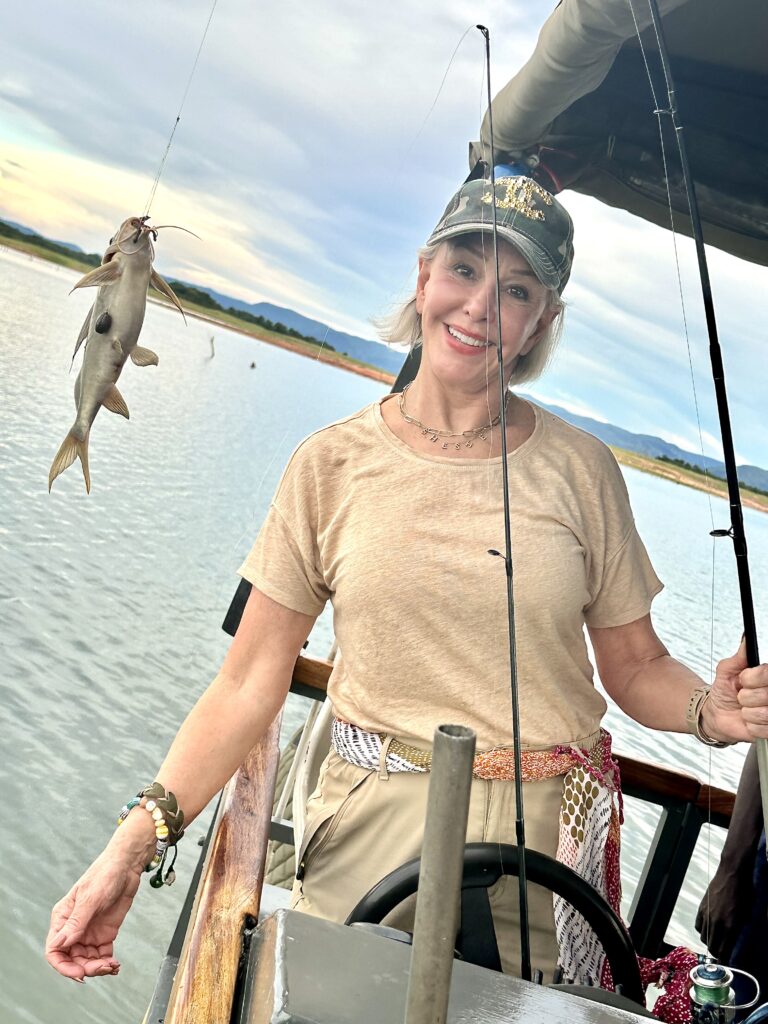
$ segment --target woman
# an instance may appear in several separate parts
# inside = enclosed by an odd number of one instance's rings
[[[219,674],[185,721],[157,777],[191,820],[226,782],[283,704],[297,655],[326,601],[332,598],[339,653],[328,690],[336,713],[334,743],[308,810],[293,905],[341,921],[366,890],[420,849],[432,730],[441,722],[459,722],[475,729],[478,746],[467,839],[514,842],[514,797],[510,774],[511,721],[504,566],[488,550],[503,547],[499,424],[498,331],[491,203],[498,217],[499,300],[504,383],[528,381],[542,369],[553,343],[573,254],[571,219],[555,198],[525,177],[466,183],[453,198],[420,257],[416,294],[399,316],[398,336],[408,333],[423,346],[420,369],[411,387],[309,437],[291,457],[260,536],[240,572],[254,584],[240,627]],[[650,605],[661,587],[634,527],[621,474],[608,449],[595,439],[508,392],[507,425],[526,821],[529,846],[567,860],[593,876],[615,902],[618,868],[613,763],[600,723],[606,704],[594,687],[583,631],[587,625],[603,685],[625,712],[648,727],[697,734],[703,742],[719,744],[768,736],[768,666],[747,670],[743,651],[719,664],[712,689],[669,655],[650,624]],[[107,848],[53,911],[47,958],[58,971],[74,979],[118,971],[111,944],[138,888],[142,870],[165,840],[144,806],[131,808]],[[558,956],[556,936],[585,944],[576,959],[592,965],[590,942],[553,919],[551,896],[531,892],[533,966],[552,971]],[[515,887],[501,880],[491,896],[504,967],[513,970],[518,957]],[[406,907],[392,923],[405,923]]]

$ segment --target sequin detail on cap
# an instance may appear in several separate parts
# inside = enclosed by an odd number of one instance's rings
[[[513,210],[531,219],[544,220],[546,215],[543,210],[533,205],[534,196],[547,206],[552,206],[553,202],[552,196],[532,179],[524,177],[502,177],[495,180],[496,190],[495,204],[498,209]],[[483,195],[481,201],[489,205],[493,202],[492,192],[488,190]],[[499,186],[506,186],[506,194],[500,198],[498,191]]]

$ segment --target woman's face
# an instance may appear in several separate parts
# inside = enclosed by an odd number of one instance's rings
[[[432,369],[445,384],[480,390],[498,376],[497,342],[498,338],[495,272],[491,237],[474,234],[456,238],[442,244],[432,260],[420,262],[416,296],[416,308],[422,319],[423,354]],[[501,329],[505,380],[509,379],[518,357],[531,351],[558,312],[548,305],[547,291],[518,250],[499,238],[499,266]]]

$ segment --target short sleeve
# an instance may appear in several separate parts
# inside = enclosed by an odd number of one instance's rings
[[[628,624],[648,614],[654,597],[663,589],[663,585],[656,575],[644,545],[632,521],[625,539],[617,551],[607,562],[603,570],[600,587],[594,599],[585,611],[586,625],[598,628]]]
[[[273,600],[293,610],[312,616],[319,615],[330,596],[321,567],[317,539],[317,500],[312,463],[303,455],[301,445],[292,457],[281,480],[265,521],[249,554],[238,571],[246,579]]]
[[[597,628],[625,625],[648,614],[654,597],[663,589],[636,528],[625,481],[619,465],[610,449],[601,444],[594,450],[590,465],[592,476],[589,487],[583,493],[588,553],[588,590],[590,598],[583,610],[586,625]]]

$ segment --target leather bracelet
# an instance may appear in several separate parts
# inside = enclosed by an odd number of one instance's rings
[[[160,816],[168,831],[167,840],[169,846],[175,846],[184,834],[184,816],[173,793],[165,789],[159,782],[155,782],[141,790],[137,795],[140,800],[145,799],[144,806],[156,821]]]
[[[703,686],[694,690],[689,699],[686,711],[686,721],[689,730],[702,744],[715,748],[723,748],[733,745],[730,741],[716,741],[704,731],[702,724],[702,717],[704,705],[710,696],[711,687]]]
[[[184,816],[173,793],[167,790],[157,781],[141,790],[123,806],[117,821],[118,826],[121,826],[135,807],[140,807],[150,814],[155,828],[156,844],[154,855],[144,870],[150,872],[157,868],[155,873],[150,879],[150,885],[154,888],[173,884],[176,876],[174,868],[177,851],[177,844],[184,834]],[[170,867],[165,868],[166,857],[170,848],[174,849]]]

